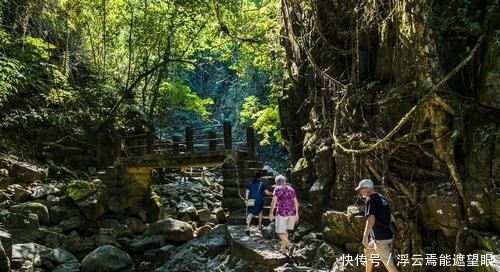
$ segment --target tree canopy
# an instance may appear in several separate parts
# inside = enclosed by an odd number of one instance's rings
[[[53,127],[77,137],[87,134],[91,136],[103,131],[120,129],[126,132],[150,130],[156,131],[204,122],[230,120],[237,128],[242,121],[246,125],[254,125],[258,133],[263,134],[262,143],[269,143],[270,139],[280,139],[277,118],[277,104],[283,69],[283,53],[279,43],[279,31],[277,16],[277,1],[239,0],[222,1],[216,0],[142,0],[73,0],[29,0],[17,1],[11,0],[0,3],[0,64],[0,113],[3,117],[0,126],[8,131],[20,132],[19,128],[36,128]]]

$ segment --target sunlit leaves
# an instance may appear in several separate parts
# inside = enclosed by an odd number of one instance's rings
[[[251,121],[253,123],[252,125],[255,131],[262,137],[260,143],[261,145],[270,144],[271,139],[279,143],[283,143],[280,132],[280,128],[279,113],[277,105],[271,106],[264,106],[259,103],[258,99],[254,96],[248,96],[245,100],[240,113],[241,122]]]
[[[207,119],[210,115],[206,108],[208,106],[213,104],[213,100],[209,98],[202,99],[195,93],[186,85],[181,82],[177,81],[171,81],[163,83],[160,89],[161,93],[161,101],[158,105],[159,108],[158,111],[166,111],[176,109],[187,111],[192,111],[198,113],[202,119]]]

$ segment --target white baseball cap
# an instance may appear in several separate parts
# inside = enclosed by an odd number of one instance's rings
[[[364,179],[360,181],[358,185],[355,189],[356,191],[360,189],[361,188],[374,188],[374,185],[372,180],[368,179]]]

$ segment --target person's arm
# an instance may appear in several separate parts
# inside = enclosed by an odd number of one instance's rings
[[[272,221],[274,218],[274,210],[276,206],[277,202],[277,197],[275,196],[273,196],[271,204],[271,206],[269,214],[269,219]]]
[[[294,202],[296,213],[296,221],[299,221],[299,203],[297,199],[297,197],[294,198]]]
[[[371,215],[368,215],[365,225],[365,227],[363,235],[363,239],[362,244],[366,247],[364,248],[368,248],[369,238],[369,234],[372,228],[375,223],[375,217],[373,214],[369,214]]]
[[[264,191],[266,195],[271,196],[273,196],[273,194],[270,190],[266,189],[264,190],[266,191]]]

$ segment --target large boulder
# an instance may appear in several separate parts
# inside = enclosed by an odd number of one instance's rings
[[[48,169],[34,165],[24,162],[19,161],[14,157],[2,157],[0,160],[0,168],[3,168],[8,175],[10,180],[15,183],[20,183],[27,184],[32,183],[36,181],[42,181],[46,179],[48,174]]]
[[[131,267],[133,264],[132,258],[124,251],[108,244],[103,246],[99,247],[85,256],[81,263],[81,272],[105,272],[122,271],[126,269]]]
[[[168,218],[157,222],[150,225],[148,230],[144,234],[145,236],[158,235],[163,235],[164,239],[167,241],[181,242],[185,242],[193,239],[194,235],[193,229],[191,225],[185,222],[170,218]]]
[[[86,181],[82,180],[74,180],[70,181],[66,188],[66,191],[68,195],[75,203],[84,215],[91,221],[95,221],[106,212],[107,203],[108,199],[107,189],[105,185],[101,180],[96,179],[91,182]]]
[[[17,240],[24,241],[33,241],[39,239],[39,223],[38,216],[33,213],[21,213],[11,212],[7,210],[0,210],[0,223],[3,223],[3,225]]]
[[[49,212],[47,206],[41,203],[37,202],[25,202],[27,203],[22,203],[12,206],[11,206],[9,210],[13,212],[28,213],[33,213],[37,215],[39,220],[39,223],[45,225],[49,225],[50,223],[49,216]]]
[[[363,216],[353,216],[349,217],[347,213],[336,211],[329,211],[324,213],[322,218],[323,224],[323,230],[324,240],[340,247],[344,247],[346,243],[353,242],[359,242],[362,240],[362,236],[366,220]]]
[[[460,224],[459,220],[460,216],[460,211],[458,205],[458,197],[453,195],[447,196],[440,196],[433,194],[427,198],[426,205],[425,209],[422,209],[424,222],[429,229],[438,229],[442,230],[443,234],[448,237],[456,235]]]

